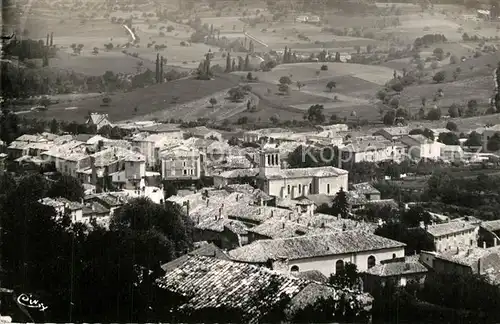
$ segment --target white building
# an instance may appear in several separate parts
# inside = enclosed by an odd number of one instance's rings
[[[60,198],[44,198],[39,200],[39,204],[40,203],[44,205],[49,206],[54,208],[56,212],[56,218],[60,218],[67,214],[70,218],[73,223],[80,222],[84,222],[83,215],[83,205],[77,202],[72,202],[64,198],[58,197]]]
[[[384,142],[364,140],[362,141],[357,141],[339,148],[339,153],[342,158],[339,161],[339,167],[341,167],[343,163],[375,162],[388,161],[393,161],[398,163],[405,159],[406,155],[406,149],[402,144],[389,142],[389,141]]]
[[[162,178],[168,180],[188,180],[199,179],[201,176],[201,162],[200,153],[198,150],[181,146],[169,149],[161,153],[161,168]]]
[[[453,162],[464,161],[464,152],[461,146],[459,145],[446,145],[442,147],[441,148],[441,159],[448,162]]]
[[[354,263],[357,267],[358,271],[363,272],[385,260],[404,257],[404,250],[405,244],[362,231],[346,231],[336,233],[268,240],[258,240],[248,245],[229,251],[230,258],[236,261],[254,264],[269,265],[275,270],[287,273],[315,270],[319,271],[326,276],[336,273],[344,267],[345,263]]]
[[[108,114],[93,113],[92,112],[86,122],[86,124],[91,125],[95,125],[97,128],[97,130],[105,126],[107,126],[114,127],[108,119]]]
[[[281,169],[280,156],[278,149],[263,149],[260,154],[259,173],[259,179],[262,185],[262,189],[266,194],[282,198],[294,198],[311,194],[319,194],[334,195],[342,188],[347,188],[348,184],[348,171],[333,167],[300,168],[294,169]]]
[[[430,235],[434,242],[435,250],[438,252],[453,251],[477,247],[478,243],[478,238],[479,226],[471,223],[459,221],[452,221],[446,223],[427,226],[425,230],[429,236]]]
[[[441,158],[441,149],[445,144],[431,140],[426,137],[422,135],[406,135],[400,139],[401,143],[405,145],[407,154],[409,158],[417,160],[424,159],[430,159],[435,160]]]
[[[133,137],[131,141],[133,146],[137,148],[141,154],[145,155],[146,161],[146,165],[149,167],[154,167],[160,163],[160,159],[159,154],[163,147],[170,144],[174,143],[179,142],[183,139],[183,133],[179,131],[166,134],[155,134],[141,133],[137,134]]]

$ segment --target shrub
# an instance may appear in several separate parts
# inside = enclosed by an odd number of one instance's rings
[[[433,80],[438,83],[440,83],[444,81],[446,77],[445,71],[441,71],[437,72],[433,77]]]
[[[323,71],[327,71],[328,70],[328,66],[326,65],[322,65],[320,69]]]
[[[427,117],[428,120],[439,120],[441,117],[441,113],[440,109],[436,108],[432,109],[428,112]]]
[[[449,121],[446,125],[446,129],[447,129],[454,132],[458,131],[458,127],[455,122]]]
[[[170,25],[171,26],[169,26],[166,28],[167,32],[171,32],[175,30],[175,28],[174,27]]]

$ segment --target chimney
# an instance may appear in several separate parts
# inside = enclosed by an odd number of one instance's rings
[[[261,213],[261,208],[259,208],[258,211],[258,215],[262,214]]]
[[[419,223],[419,227],[423,229],[425,229],[425,225],[424,221],[420,221]]]
[[[404,269],[405,271],[409,271],[410,269],[410,264],[409,263],[405,263],[404,265]]]
[[[285,223],[283,221],[282,225],[282,229],[286,228],[285,227]]]
[[[206,199],[206,205],[208,208],[209,204],[209,199]]]
[[[292,215],[291,211],[288,216],[288,219],[291,220],[292,216]]]
[[[237,193],[236,197],[236,201],[237,203],[239,199],[239,195]]]
[[[222,214],[223,208],[222,205],[219,209],[219,219],[223,218],[222,217]]]
[[[486,241],[483,241],[483,248],[486,249]]]
[[[271,211],[271,217],[275,216],[274,215],[274,211],[272,209]]]

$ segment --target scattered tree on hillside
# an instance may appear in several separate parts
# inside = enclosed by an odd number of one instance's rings
[[[326,86],[330,91],[331,92],[333,88],[336,88],[336,82],[334,81],[329,81]]]
[[[478,113],[478,104],[476,100],[474,99],[472,99],[468,101],[467,105],[466,116],[469,117],[476,116]]]
[[[245,92],[239,87],[234,87],[236,88],[231,88],[228,92],[229,97],[231,101],[236,102],[241,102],[241,101],[245,96]]]
[[[478,147],[482,146],[482,139],[481,134],[480,134],[475,131],[474,131],[470,133],[467,139],[464,144],[465,146]]]
[[[396,117],[395,115],[395,111],[394,110],[390,110],[384,115],[383,119],[383,123],[386,125],[393,125]]]
[[[290,91],[288,84],[285,84],[281,83],[283,84],[279,84],[278,89],[278,91],[282,94],[288,94]]]
[[[299,90],[300,92],[300,90],[305,84],[299,81],[298,82],[297,80],[296,85]]]
[[[428,120],[439,120],[441,117],[441,110],[438,108],[433,108],[428,112],[427,117]]]
[[[433,77],[433,79],[436,83],[440,83],[442,82],[446,79],[446,75],[445,71],[441,71],[437,72]]]
[[[446,128],[449,130],[453,132],[454,132],[458,131],[458,127],[457,124],[451,121],[449,121],[448,123],[447,121]]]
[[[324,109],[323,105],[316,104],[309,107],[308,111],[306,115],[306,119],[316,124],[321,124],[325,122],[326,118],[324,114],[323,113]]]
[[[454,103],[449,107],[448,112],[451,118],[455,118],[460,117],[461,113],[460,114],[460,110],[457,104]]]
[[[288,85],[292,84],[292,81],[290,77],[288,76],[282,76],[281,78],[280,76],[279,83],[281,84]]]
[[[217,103],[217,100],[215,98],[211,98],[209,101],[209,102],[211,105],[213,109],[214,107]]]

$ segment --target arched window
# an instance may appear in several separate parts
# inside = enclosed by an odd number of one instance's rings
[[[396,258],[396,254],[394,253],[393,252],[392,258],[395,259]]]
[[[291,267],[291,272],[299,272],[299,267],[296,265],[295,265]]]
[[[335,273],[336,274],[337,274],[344,269],[344,264],[343,260],[339,260],[336,262]]]
[[[267,165],[271,165],[271,156],[269,155],[267,155]]]
[[[310,183],[309,186],[309,194],[313,194],[312,185],[312,183]]]
[[[368,258],[367,262],[368,268],[369,269],[374,266],[375,266],[376,262],[376,258],[373,255],[369,257]]]

